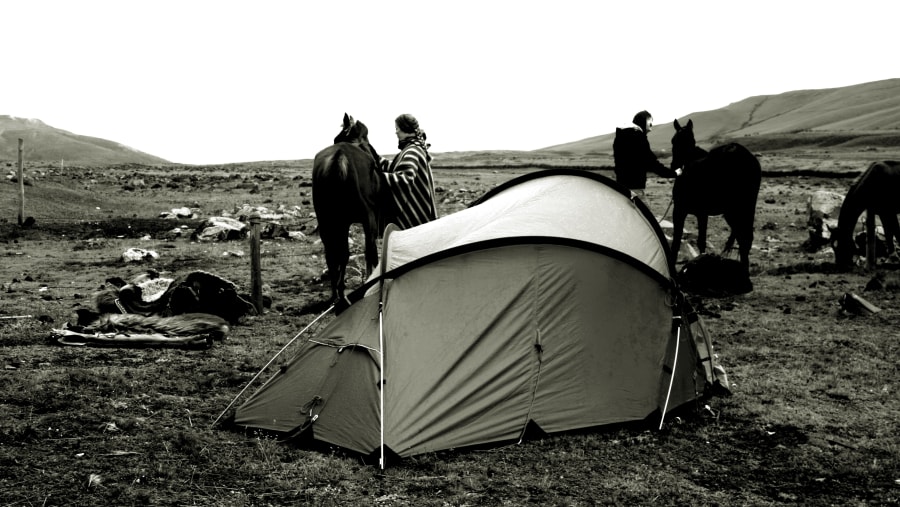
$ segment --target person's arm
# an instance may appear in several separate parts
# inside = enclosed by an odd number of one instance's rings
[[[643,151],[644,153],[644,167],[658,175],[665,178],[675,178],[681,173],[667,166],[660,162],[650,147],[649,142],[645,137],[644,139],[646,144]]]
[[[401,158],[394,163],[392,171],[383,173],[384,177],[400,216],[400,224],[405,228],[425,223],[436,218],[436,209],[433,193],[433,180],[427,159],[427,155],[424,151],[414,148],[408,150],[402,154]]]
[[[415,150],[409,150],[403,154],[401,159],[397,163],[392,172],[385,172],[385,178],[389,185],[394,186],[412,186],[419,176],[420,167],[424,166],[424,161],[419,161]]]
[[[652,163],[647,165],[651,170],[658,175],[665,178],[675,178],[681,174],[681,168],[673,169],[661,163],[654,155]]]

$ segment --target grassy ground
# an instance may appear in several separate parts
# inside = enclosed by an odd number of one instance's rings
[[[282,445],[262,435],[244,435],[211,428],[212,423],[276,352],[319,314],[310,309],[328,295],[320,246],[312,230],[308,164],[105,170],[72,168],[62,175],[47,170],[26,189],[35,226],[26,230],[15,225],[15,186],[1,184],[5,222],[0,227],[0,505],[561,505],[884,505],[900,503],[900,401],[898,375],[900,300],[895,286],[865,291],[873,275],[860,269],[837,273],[829,251],[806,252],[806,197],[817,188],[844,192],[851,180],[833,176],[864,169],[866,161],[856,155],[762,156],[764,170],[824,170],[832,177],[767,176],[762,184],[751,270],[755,291],[740,297],[696,299],[733,386],[733,395],[685,408],[660,431],[640,424],[537,438],[505,446],[444,451],[403,460],[383,472],[336,448],[306,449]],[[196,226],[199,221],[156,220],[160,211],[188,205],[206,217],[247,204],[271,208],[297,206],[306,212],[288,225],[309,235],[293,240],[264,240],[262,247],[263,282],[274,304],[263,316],[249,318],[209,350],[66,347],[48,342],[51,329],[73,319],[74,309],[92,306],[92,295],[112,276],[128,278],[150,267],[173,274],[205,269],[249,289],[249,247],[246,242],[198,243],[170,234],[177,225]],[[532,169],[504,159],[503,168],[464,167],[436,169],[441,215],[458,211],[496,184]],[[838,299],[852,291],[881,308],[876,315],[858,315],[842,310]],[[671,182],[653,180],[644,200],[661,215],[667,209]],[[159,252],[152,265],[125,263],[120,254],[133,246]],[[712,248],[722,246],[728,230],[715,218],[709,223]],[[896,275],[897,265],[888,262],[878,268],[888,279]],[[130,192],[122,187],[138,176],[146,184]],[[361,283],[359,259],[348,284]],[[270,369],[290,358],[290,349]],[[355,230],[356,252],[363,242]]]

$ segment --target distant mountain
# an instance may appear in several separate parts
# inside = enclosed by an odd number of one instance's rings
[[[759,151],[795,148],[860,148],[874,146],[900,148],[900,79],[885,80],[838,88],[794,91],[773,95],[754,96],[715,110],[691,113],[677,119],[683,124],[692,119],[698,145],[707,148],[729,141],[737,141],[751,149]],[[610,133],[537,150],[582,155],[611,153],[616,128],[612,125]],[[673,122],[660,123],[664,118],[654,118],[656,123],[649,137],[652,148],[660,154],[668,151],[674,131]]]
[[[23,139],[23,158],[29,163],[51,163],[58,164],[61,160],[68,165],[92,166],[136,163],[145,165],[168,164],[166,160],[139,151],[115,142],[93,137],[79,135],[49,126],[39,120],[0,115],[0,161],[15,162],[18,158],[18,139]]]

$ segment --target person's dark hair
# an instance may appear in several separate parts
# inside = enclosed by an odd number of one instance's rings
[[[644,110],[637,113],[634,117],[632,121],[634,124],[638,126],[645,132],[647,131],[647,120],[653,117],[648,111]]]
[[[417,120],[413,115],[409,114],[402,114],[396,118],[395,122],[397,126],[401,131],[410,134],[418,133],[417,132],[419,129],[419,124]]]

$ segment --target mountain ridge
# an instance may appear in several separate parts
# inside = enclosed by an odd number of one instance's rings
[[[719,144],[730,141],[738,141],[752,149],[780,149],[785,147],[858,146],[869,144],[879,146],[900,146],[900,77],[837,88],[789,91],[780,94],[751,96],[718,109],[690,113],[678,118],[681,124],[693,119],[695,134],[698,144]],[[609,133],[544,148],[535,151],[567,153],[577,155],[611,153],[615,132]],[[674,129],[674,122],[662,123],[659,118],[648,138],[655,150],[667,152]]]
[[[796,90],[773,95],[758,95],[745,98],[718,109],[689,113],[677,119],[682,123],[693,120],[697,144],[706,147],[731,141],[739,142],[754,151],[797,149],[887,147],[900,149],[900,78],[882,80],[836,88]],[[97,166],[120,164],[169,165],[174,163],[110,140],[76,134],[52,127],[37,119],[0,115],[0,160],[8,163],[17,159],[18,139],[24,139],[24,156],[31,163]],[[611,132],[575,141],[519,153],[580,156],[611,155],[616,128],[611,126]],[[656,118],[657,122],[648,137],[653,148],[662,155],[668,151],[674,130],[674,122],[660,123],[663,118]],[[450,159],[463,157],[469,152],[445,153]],[[503,150],[477,152],[504,154]]]
[[[0,160],[15,161],[18,157],[18,139],[23,139],[23,156],[31,163],[62,163],[74,165],[142,164],[146,165],[169,164],[167,160],[106,139],[80,135],[50,126],[39,119],[0,115]]]

